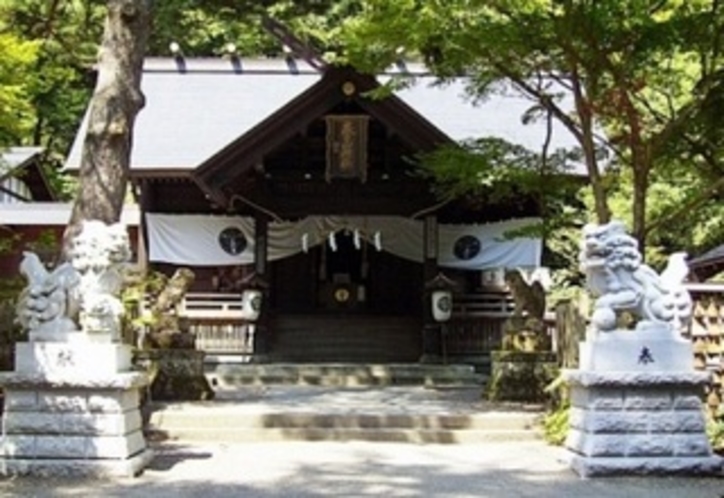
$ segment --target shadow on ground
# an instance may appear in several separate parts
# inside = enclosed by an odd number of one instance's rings
[[[158,449],[156,460],[140,478],[98,481],[20,478],[0,481],[0,495],[31,497],[101,496],[108,498],[232,497],[261,498],[292,497],[460,497],[545,498],[549,497],[674,498],[720,498],[724,490],[724,479],[650,478],[626,478],[581,480],[556,459],[560,454],[540,444],[493,444],[474,446],[409,445],[354,443],[284,443],[276,444],[221,445],[200,447],[168,445]]]

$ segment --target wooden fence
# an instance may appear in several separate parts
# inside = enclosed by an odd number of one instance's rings
[[[491,351],[501,347],[505,322],[512,314],[514,307],[514,302],[508,293],[504,291],[456,295],[453,301],[453,313],[450,321],[444,325],[445,353],[453,357],[457,356],[472,357],[486,355]]]
[[[253,340],[254,326],[243,319],[241,315],[241,295],[236,293],[188,293],[177,307],[177,313],[187,321],[190,332],[195,335],[195,348],[211,354],[223,354],[248,355],[253,352]],[[136,343],[135,338],[130,338],[129,343]],[[143,315],[143,309],[137,312]]]
[[[189,293],[179,307],[179,314],[189,321],[190,331],[196,335],[196,348],[211,354],[235,354],[248,355],[252,353],[253,345],[254,325],[246,322],[241,318],[241,298],[240,294]],[[467,356],[486,355],[491,351],[500,348],[505,320],[512,314],[514,303],[507,292],[496,292],[469,294],[455,297],[452,319],[446,324],[444,329],[446,354]]]
[[[724,284],[691,284],[688,286],[694,301],[693,316],[688,335],[692,341],[694,352],[694,363],[696,368],[709,371],[713,377],[706,393],[706,402],[711,414],[722,416],[724,393]]]
[[[179,310],[179,314],[189,320],[190,330],[196,337],[195,343],[196,349],[202,350],[212,354],[238,354],[247,355],[253,353],[253,338],[254,326],[241,317],[241,294],[200,293],[189,293],[182,302]]]

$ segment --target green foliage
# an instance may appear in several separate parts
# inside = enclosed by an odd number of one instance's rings
[[[36,253],[44,263],[49,266],[55,262],[60,252],[60,241],[58,236],[55,231],[51,229],[47,229],[42,231],[34,240],[27,243],[25,249]]]
[[[156,319],[149,313],[143,313],[144,307],[144,300],[149,299],[153,299],[166,285],[168,281],[168,276],[159,271],[152,271],[147,273],[135,272],[131,272],[126,281],[121,295],[121,299],[125,310],[123,328],[123,335],[129,342],[136,343],[136,339],[139,332],[152,325]]]
[[[549,396],[550,401],[547,412],[543,420],[544,438],[549,444],[556,445],[562,445],[565,441],[569,428],[570,398],[568,385],[562,375],[558,375],[555,379],[546,386],[545,391]]]
[[[540,0],[504,0],[500,2],[377,0],[366,3],[361,16],[346,23],[347,59],[371,71],[385,67],[401,56],[422,59],[441,80],[460,74],[471,76],[470,96],[484,99],[502,78],[514,84],[539,107],[547,110],[577,137],[584,152],[599,221],[606,221],[608,197],[620,171],[630,171],[632,188],[628,193],[626,207],[616,214],[628,213],[635,235],[644,240],[648,192],[655,171],[674,165],[678,172],[687,167],[717,169],[721,178],[721,143],[711,139],[722,135],[722,117],[708,109],[721,108],[722,60],[720,41],[724,16],[721,3],[709,0],[651,2],[647,0],[601,0],[594,2],[553,2]],[[615,154],[605,178],[598,178],[600,167],[592,152],[592,142],[602,142]]]
[[[491,358],[492,365],[491,379],[486,392],[487,399],[494,401],[515,401],[537,403],[549,401],[549,394],[545,389],[556,377],[557,364],[551,360],[551,353],[543,352],[494,351]]]
[[[32,127],[34,112],[31,100],[31,89],[26,76],[28,72],[34,65],[38,50],[38,43],[23,40],[13,34],[5,32],[3,24],[0,19],[0,147],[19,144]]]
[[[564,403],[546,414],[543,421],[544,437],[545,441],[550,444],[559,446],[564,444],[569,428],[569,419],[570,407],[568,403]]]
[[[102,18],[104,11],[102,3],[79,0],[69,0],[61,2],[49,2],[45,0],[26,0],[22,1],[0,1],[0,25],[6,34],[34,47],[34,57],[26,64],[15,69],[12,74],[23,82],[27,106],[30,110],[22,131],[11,138],[11,145],[24,144],[38,145],[45,148],[44,160],[50,181],[62,197],[67,197],[69,192],[59,171],[77,130],[78,125],[94,83],[93,66],[102,27]],[[0,69],[0,76],[6,72]]]
[[[713,449],[719,453],[724,454],[724,418],[716,419],[710,418],[707,422],[707,434]]]
[[[357,0],[311,0],[301,1],[279,0],[226,2],[222,1],[175,0],[156,3],[154,15],[154,29],[149,45],[149,54],[168,55],[170,42],[178,42],[187,56],[216,56],[225,54],[227,44],[233,44],[240,56],[279,56],[283,54],[281,43],[263,28],[261,20],[264,15],[268,15],[286,25],[294,35],[323,53],[328,52],[330,58],[334,58],[339,44],[340,27],[344,19],[357,11],[361,2]]]
[[[521,194],[539,197],[548,196],[558,199],[564,196],[573,184],[569,178],[561,175],[566,169],[566,156],[564,151],[560,151],[545,160],[540,155],[498,138],[487,137],[464,142],[461,146],[446,146],[422,157],[423,171],[434,178],[436,188],[441,197],[456,197],[486,195],[492,203],[511,199]]]

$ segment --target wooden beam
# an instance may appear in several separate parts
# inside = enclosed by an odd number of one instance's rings
[[[304,60],[311,66],[320,71],[326,70],[328,65],[323,59],[320,54],[293,34],[285,25],[267,15],[262,18],[262,25],[266,31],[279,40],[282,44],[290,49],[294,55],[296,55]]]

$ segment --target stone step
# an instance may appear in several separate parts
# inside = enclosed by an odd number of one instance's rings
[[[253,385],[314,385],[327,386],[406,385],[443,386],[481,386],[485,384],[486,377],[475,372],[474,366],[465,365],[379,364],[375,365],[355,364],[247,364],[240,365],[227,364],[207,365],[206,375],[213,387],[222,389],[236,386]]]
[[[280,412],[258,413],[241,413],[222,409],[216,410],[204,410],[166,411],[155,411],[152,419],[155,423],[179,429],[198,429],[220,427],[226,429],[303,429],[307,428],[328,429],[392,429],[463,430],[481,430],[520,431],[534,429],[537,425],[538,415],[527,413],[502,413],[465,415],[447,414],[438,414],[412,415],[395,413],[378,415],[369,413],[286,413]]]
[[[414,362],[421,356],[421,335],[422,325],[419,320],[408,317],[390,316],[382,316],[318,314],[319,315],[289,315],[274,318],[270,328],[274,331],[270,346],[276,361],[290,362],[299,361],[345,361],[361,363],[390,362]]]
[[[366,441],[452,444],[531,440],[540,438],[541,407],[507,403],[492,403],[481,400],[481,388],[447,389],[427,389],[420,387],[400,387],[344,389],[319,387],[288,386],[262,387],[217,392],[217,400],[206,402],[154,404],[149,427],[154,436],[181,441],[233,441],[237,442],[298,440],[305,441]]]
[[[227,429],[194,427],[196,428],[153,428],[150,434],[152,438],[165,439],[181,442],[220,442],[237,443],[303,441],[360,441],[388,443],[435,444],[472,444],[498,442],[515,442],[539,440],[543,438],[540,431],[532,430],[507,430],[497,429],[475,430],[415,429],[385,428],[364,429],[356,428],[279,428],[251,429],[237,428]]]

